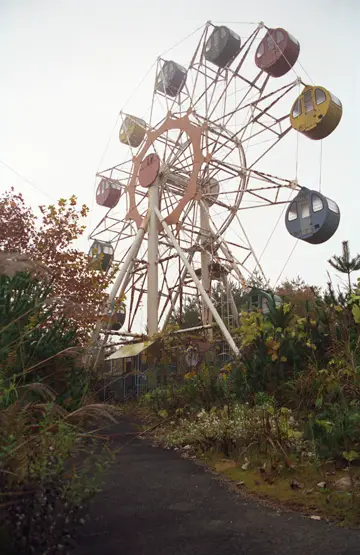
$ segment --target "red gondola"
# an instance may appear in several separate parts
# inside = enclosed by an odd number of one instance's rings
[[[98,185],[96,192],[96,201],[98,205],[104,206],[108,208],[114,208],[117,204],[119,200],[121,195],[120,182],[106,178],[102,178]]]
[[[255,58],[255,62],[258,67],[273,77],[280,77],[286,74],[294,65],[298,58],[300,50],[300,45],[298,41],[284,29],[280,28],[269,29],[265,36],[260,43],[256,51]]]

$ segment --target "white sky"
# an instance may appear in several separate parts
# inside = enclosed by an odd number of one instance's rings
[[[360,252],[358,230],[360,187],[358,165],[360,148],[359,131],[360,65],[358,61],[360,10],[358,0],[304,0],[300,2],[281,0],[248,2],[184,0],[175,4],[163,1],[79,0],[0,0],[0,160],[14,168],[48,195],[42,193],[0,164],[0,191],[14,184],[33,207],[51,200],[76,194],[80,201],[95,209],[94,180],[119,111],[159,54],[170,48],[208,20],[226,23],[241,35],[241,24],[231,22],[264,22],[269,26],[285,28],[301,42],[300,62],[315,83],[326,87],[342,100],[344,111],[339,127],[332,135],[323,141],[322,191],[340,205],[342,217],[339,229],[333,238],[325,244],[318,246],[299,243],[283,275],[290,277],[299,274],[311,284],[324,284],[328,267],[327,258],[341,250],[341,240],[348,239],[353,253]],[[281,221],[264,264],[266,274],[275,280],[294,244]],[[300,179],[305,176],[310,187],[318,182],[320,144],[301,137],[299,160]],[[274,159],[278,166],[277,176],[293,179],[293,171],[280,144]],[[150,104],[149,90],[145,87],[136,93],[140,116]],[[256,244],[261,244],[261,226],[255,217],[247,231]],[[114,164],[122,161],[121,146],[117,141],[118,159],[112,160]],[[90,221],[93,228],[100,214],[97,208]],[[188,53],[184,42],[184,55],[187,61]],[[311,157],[307,158],[308,149],[313,149]],[[274,212],[274,225],[278,214]]]

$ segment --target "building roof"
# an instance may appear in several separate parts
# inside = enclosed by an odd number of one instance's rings
[[[124,358],[132,357],[136,356],[145,350],[152,345],[155,341],[147,341],[125,345],[105,359],[108,360],[114,360]]]

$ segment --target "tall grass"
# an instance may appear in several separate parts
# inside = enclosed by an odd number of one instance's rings
[[[22,257],[10,257],[0,257],[0,387],[0,553],[4,549],[1,542],[10,543],[17,554],[34,552],[39,553],[56,553],[56,544],[64,545],[63,536],[72,536],[71,522],[76,522],[75,514],[86,498],[96,491],[100,472],[110,459],[110,452],[95,430],[101,424],[115,423],[118,412],[116,408],[91,402],[89,392],[89,375],[81,365],[81,348],[77,339],[77,330],[61,311],[52,295],[51,284],[46,281],[46,269]]]

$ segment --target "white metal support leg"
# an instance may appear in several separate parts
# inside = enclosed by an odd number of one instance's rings
[[[209,272],[210,257],[208,252],[206,249],[210,234],[209,227],[209,216],[206,210],[200,205],[200,228],[202,249],[201,252],[201,280],[204,288],[208,295],[210,295],[210,270]],[[204,326],[210,323],[210,313],[209,309],[204,301],[202,304],[202,320]]]
[[[150,216],[148,234],[148,283],[147,287],[148,291],[147,296],[147,332],[150,337],[158,332],[158,219],[155,210],[158,210],[159,202],[159,184],[157,179],[149,190],[149,208]]]
[[[149,212],[148,212],[138,231],[136,235],[133,243],[128,253],[120,271],[109,295],[109,302],[111,303],[115,300],[116,296],[121,296],[124,294],[128,278],[133,266],[135,260],[138,253],[143,239],[148,227],[149,221]],[[123,283],[123,285],[120,290],[120,288]]]
[[[123,297],[129,277],[132,268],[148,226],[149,218],[149,213],[148,213],[137,232],[133,243],[127,255],[116,279],[109,295],[105,308],[106,312],[111,309],[116,297],[118,296]],[[90,346],[94,346],[99,340],[99,334],[103,327],[103,319],[101,315],[97,323],[90,342]],[[102,348],[106,343],[109,336],[105,336],[98,349],[94,365],[96,366]]]
[[[211,300],[197,276],[193,268],[186,257],[172,232],[167,224],[162,217],[159,210],[156,206],[154,209],[157,216],[174,247],[182,261],[187,268],[188,272],[196,285],[203,300],[211,312],[221,331],[225,339],[236,356],[239,356],[239,350],[216,309]]]
[[[211,296],[211,289],[210,270],[209,266],[210,262],[210,256],[207,250],[209,247],[210,229],[209,212],[200,204],[200,228],[202,248],[201,255],[201,277],[203,286],[208,295]],[[204,326],[211,324],[212,320],[212,314],[205,302],[203,300],[201,304],[202,322]],[[207,333],[209,340],[211,340],[213,336],[212,329],[210,328]]]

